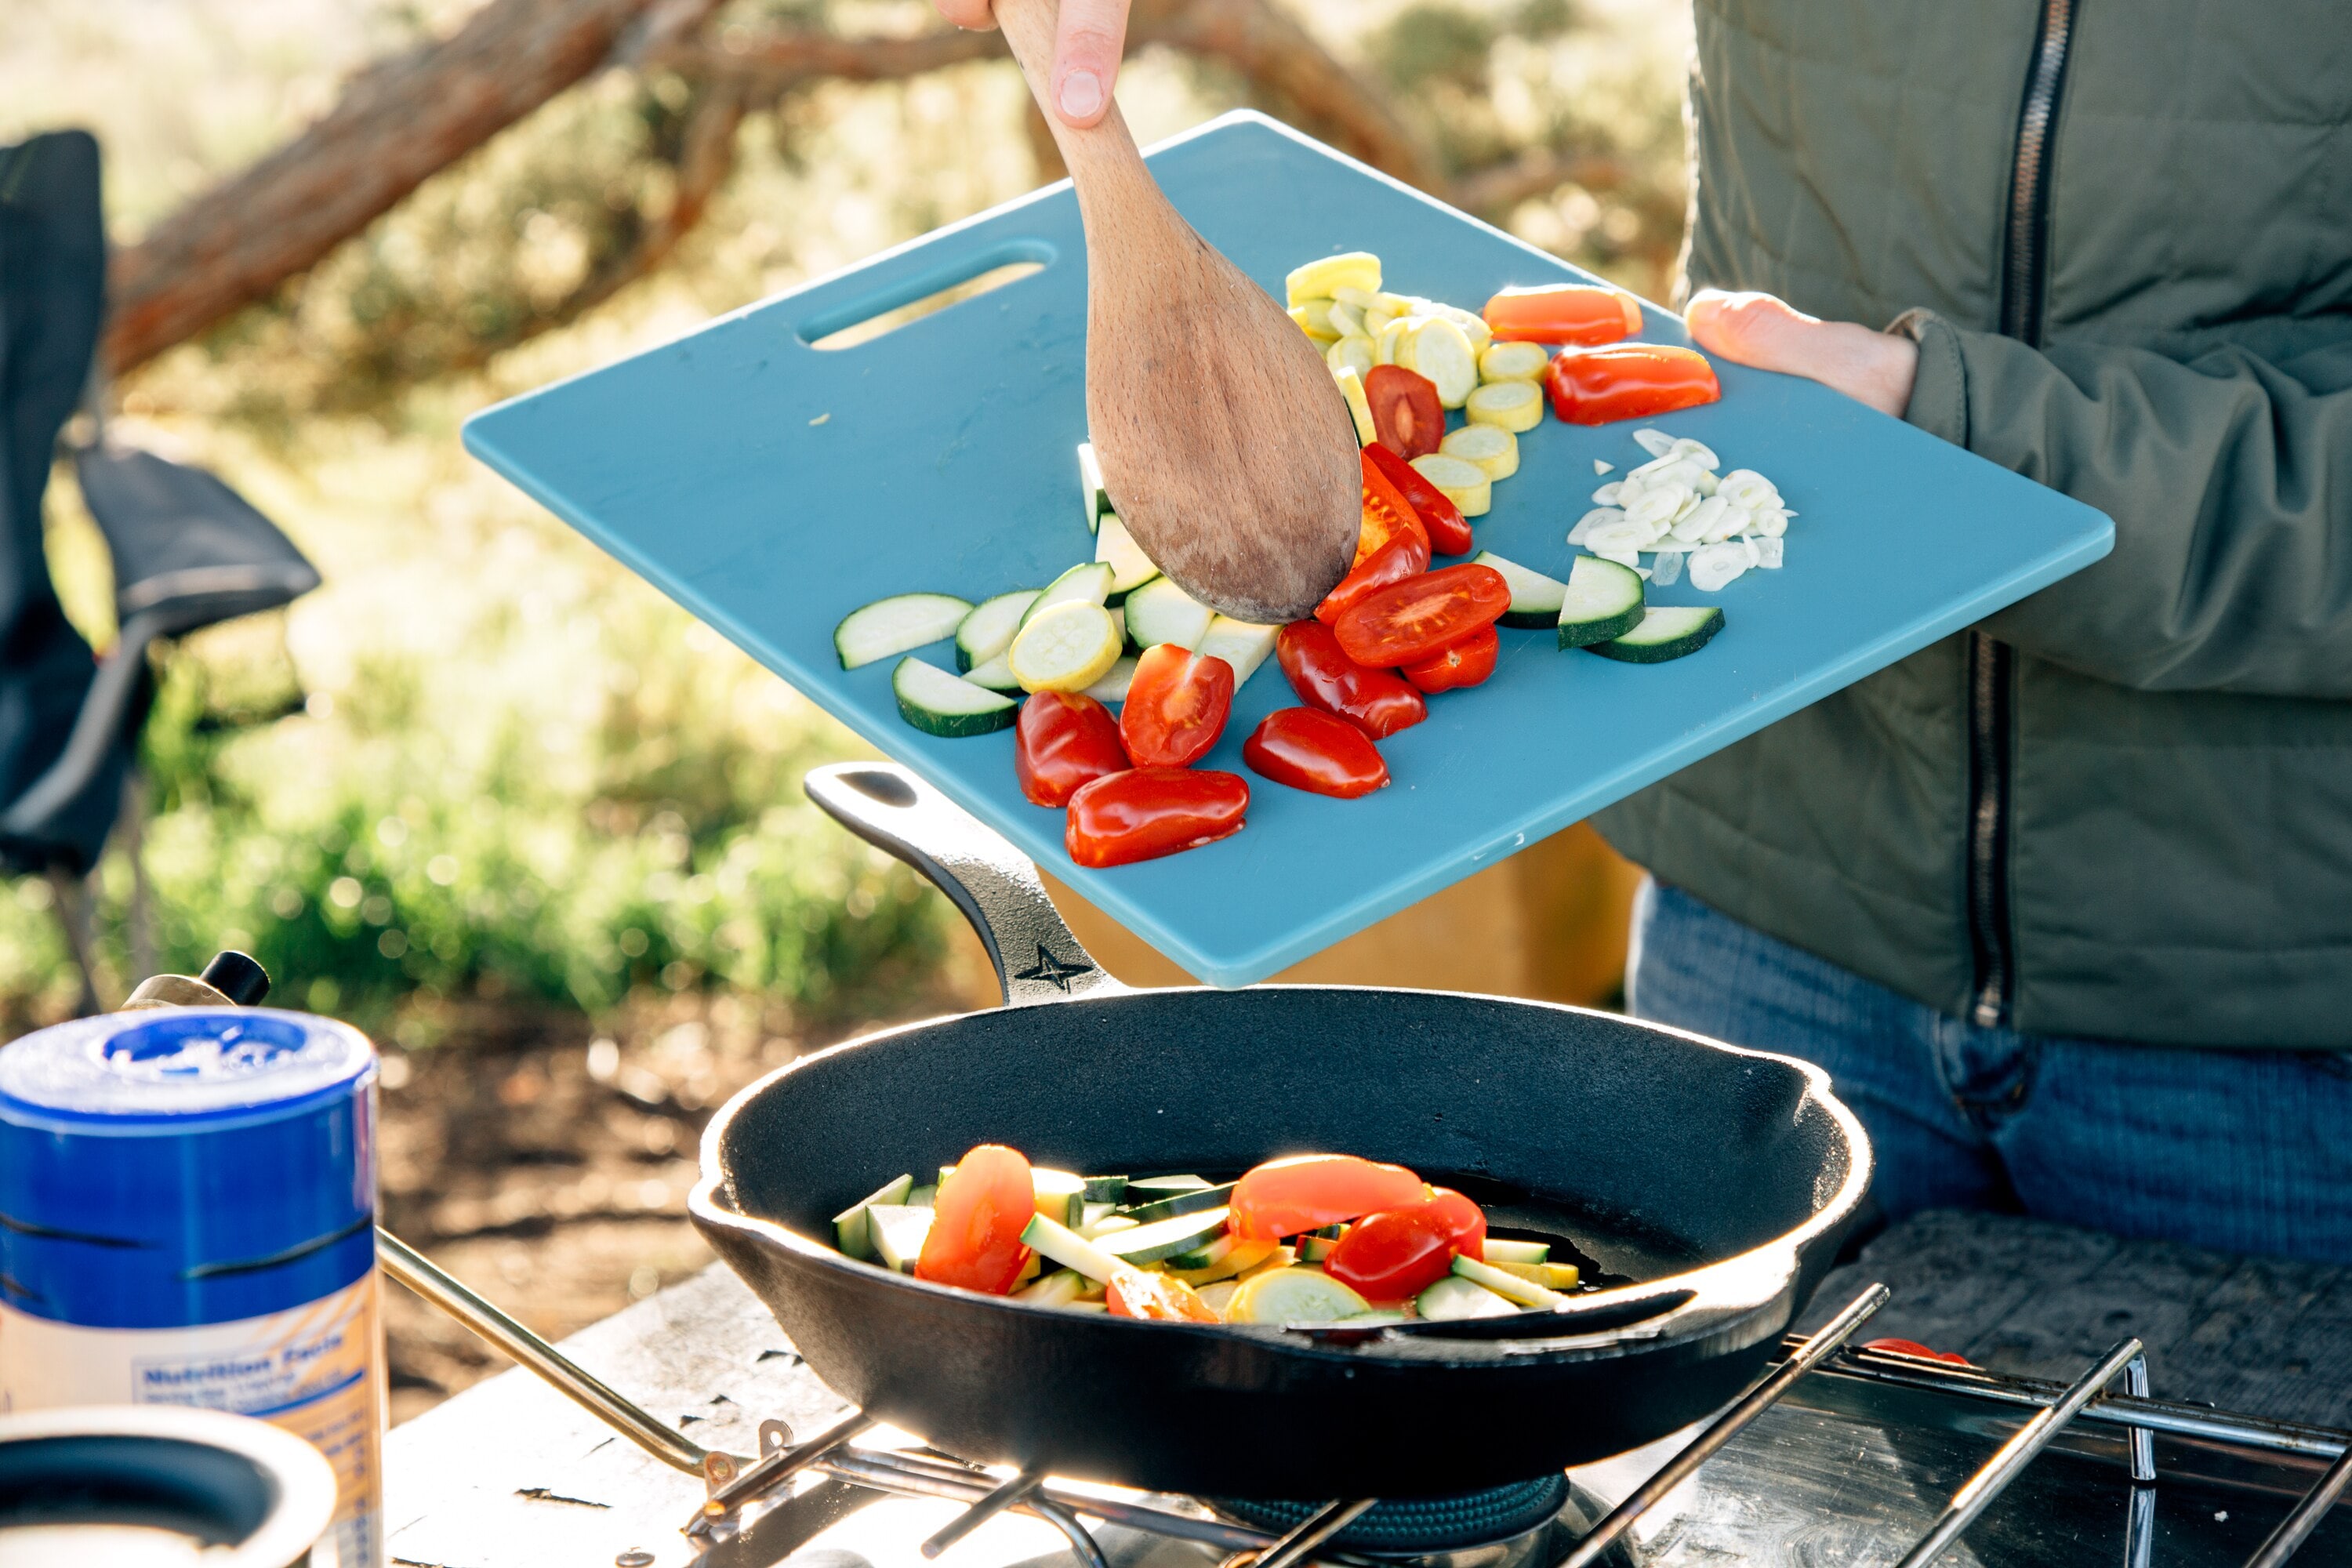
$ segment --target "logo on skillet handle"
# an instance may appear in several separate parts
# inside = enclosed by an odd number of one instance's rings
[[[1015,972],[1013,978],[1024,981],[1037,981],[1050,984],[1066,994],[1069,992],[1072,979],[1094,972],[1095,966],[1082,961],[1066,961],[1057,956],[1040,942],[1036,946],[1037,961],[1033,966]]]

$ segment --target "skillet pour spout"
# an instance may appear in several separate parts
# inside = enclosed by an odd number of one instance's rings
[[[1477,995],[1353,987],[1130,990],[1106,974],[1061,922],[1032,867],[1000,837],[901,767],[853,763],[813,771],[808,794],[845,826],[918,868],[958,904],[987,945],[1007,1006],[881,1031],[795,1061],[730,1100],[706,1131],[690,1215],[719,1253],[761,1296],[819,1376],[863,1410],[961,1457],[1161,1490],[1268,1498],[1412,1497],[1461,1492],[1588,1462],[1652,1441],[1718,1408],[1754,1381],[1828,1267],[1868,1184],[1872,1158],[1861,1127],[1816,1067],[1596,1011]],[[830,1217],[900,1173],[935,1169],[980,1142],[1007,1142],[1048,1166],[1095,1173],[1236,1172],[1279,1154],[1333,1150],[1397,1163],[1478,1195],[1500,1226],[1553,1236],[1618,1283],[1553,1312],[1367,1331],[1148,1323],[1042,1307],[932,1285],[838,1253]]]

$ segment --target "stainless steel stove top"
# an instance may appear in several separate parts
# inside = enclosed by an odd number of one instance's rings
[[[1698,1429],[1571,1475],[1574,1489],[1558,1522],[1508,1540],[1430,1555],[1435,1568],[1550,1568],[1565,1563],[1686,1568],[1738,1563],[1895,1568],[1948,1512],[1956,1493],[2032,1420],[2051,1428],[2047,1449],[2023,1465],[1934,1562],[1999,1568],[2087,1563],[2248,1564],[2322,1479],[2352,1479],[2342,1430],[2226,1415],[2204,1406],[2125,1399],[2128,1342],[2109,1360],[2114,1396],[2084,1378],[2082,1414],[2062,1426],[2042,1413],[2068,1394],[2062,1385],[1885,1356],[1830,1354],[1824,1341],[1812,1371],[1791,1371],[1694,1472],[1654,1500],[1604,1549],[1577,1542],[1685,1448]],[[396,1561],[438,1568],[612,1563],[623,1568],[794,1563],[797,1568],[924,1568],[924,1544],[962,1520],[969,1529],[936,1559],[946,1568],[1069,1568],[1079,1552],[1096,1568],[1205,1568],[1245,1549],[1262,1552],[1261,1568],[1309,1560],[1387,1563],[1250,1531],[1188,1501],[1055,1484],[975,1523],[966,1508],[1013,1478],[971,1470],[878,1428],[861,1433],[697,1543],[678,1531],[706,1499],[704,1482],[662,1465],[545,1385],[515,1372],[463,1394],[393,1434],[388,1455],[390,1545]],[[695,1446],[755,1455],[783,1451],[792,1441],[766,1417],[813,1439],[846,1414],[788,1350],[765,1310],[721,1268],[578,1335],[565,1349]],[[2352,1512],[2303,1504],[2317,1524],[2293,1555],[2297,1565],[2352,1564]],[[1850,1275],[1825,1287],[1815,1317],[1859,1298]],[[2136,1468],[2126,1416],[2151,1428],[2151,1442]],[[2067,1374],[2099,1372],[2094,1353],[2076,1358]],[[1855,1333],[1915,1331],[1902,1319]]]

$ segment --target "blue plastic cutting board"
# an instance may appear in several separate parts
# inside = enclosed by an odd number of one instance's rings
[[[1381,743],[1395,783],[1357,802],[1301,794],[1245,773],[1240,745],[1264,713],[1297,701],[1271,658],[1240,693],[1225,737],[1204,764],[1244,773],[1254,784],[1247,829],[1202,851],[1103,872],[1076,868],[1064,853],[1064,813],[1028,805],[1016,789],[1011,731],[952,742],[914,731],[896,713],[888,660],[842,672],[830,637],[849,609],[893,593],[935,589],[973,599],[1045,582],[1090,553],[1073,449],[1084,437],[1085,259],[1075,200],[1062,184],[709,325],[688,338],[484,412],[466,426],[470,449],[893,757],[905,762],[1190,972],[1220,986],[1251,983],[2100,558],[2112,545],[2105,516],[1811,383],[1720,363],[1723,401],[1654,422],[1774,479],[1794,510],[1783,571],[1753,571],[1712,596],[1681,584],[1653,592],[1654,604],[1720,603],[1727,628],[1696,657],[1645,668],[1556,649],[1551,632],[1505,630],[1498,670],[1485,686],[1432,700],[1429,721]],[[1234,113],[1153,152],[1150,163],[1172,200],[1202,234],[1279,299],[1285,272],[1315,256],[1362,247],[1383,257],[1387,288],[1475,309],[1501,286],[1582,278],[1574,268],[1254,113]],[[1573,556],[1564,531],[1591,507],[1596,457],[1624,469],[1646,459],[1628,425],[1580,428],[1549,419],[1521,438],[1522,466],[1475,527],[1480,546],[1559,576]],[[812,341],[1010,262],[1043,269],[848,350],[813,351]],[[1675,317],[1652,310],[1650,337],[1686,342]],[[926,656],[952,669],[946,644]]]

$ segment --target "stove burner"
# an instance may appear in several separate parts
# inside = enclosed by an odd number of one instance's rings
[[[1526,1533],[1559,1515],[1569,1498],[1570,1484],[1562,1472],[1479,1491],[1436,1498],[1383,1500],[1340,1530],[1329,1543],[1337,1548],[1385,1555],[1419,1555],[1486,1544]],[[1286,1533],[1328,1505],[1322,1500],[1205,1499],[1217,1512],[1278,1535]]]

